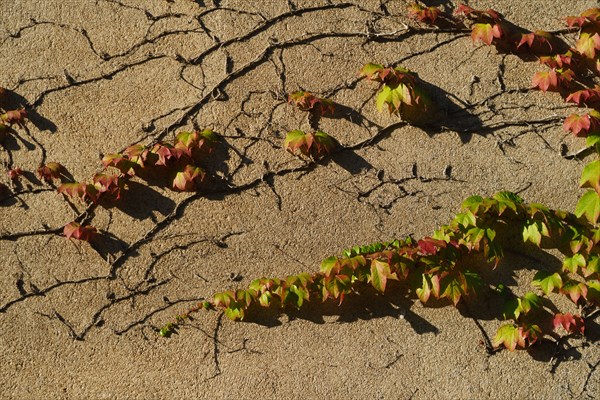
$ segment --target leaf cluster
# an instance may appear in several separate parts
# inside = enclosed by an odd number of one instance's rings
[[[425,113],[431,104],[431,102],[422,85],[417,75],[408,69],[401,67],[385,67],[379,64],[369,63],[362,67],[359,72],[359,76],[380,83],[380,89],[377,95],[376,102],[378,111],[382,112],[384,108],[387,108],[390,114],[398,114],[402,116],[410,115],[407,111],[412,110],[412,113]]]
[[[22,126],[27,118],[27,114],[26,110],[22,107],[17,109],[9,110],[5,110],[0,105],[0,144],[2,144],[7,136],[13,132],[12,127],[13,125]],[[6,90],[0,86],[0,102],[6,94]]]
[[[206,177],[206,173],[199,165],[205,156],[213,151],[214,147],[218,140],[218,136],[209,128],[201,131],[183,132],[177,134],[174,143],[159,142],[146,146],[138,144],[130,146],[120,153],[107,154],[102,159],[104,170],[94,175],[89,182],[78,182],[70,180],[67,171],[61,164],[54,162],[41,166],[37,171],[41,178],[50,184],[55,179],[60,179],[62,183],[57,189],[58,193],[74,198],[87,203],[109,205],[114,204],[121,199],[123,194],[127,189],[127,181],[135,176],[143,177],[162,176],[167,176],[169,185],[173,190],[184,191],[197,191]],[[77,239],[88,241],[92,232],[85,227],[75,227],[74,223],[65,225],[64,234],[67,238],[73,237]]]
[[[309,92],[303,91],[296,91],[288,95],[288,103],[294,105],[303,111],[313,111],[318,113],[321,115],[333,115],[335,111],[335,105],[333,101],[325,98],[318,97]]]
[[[288,133],[284,141],[284,148],[293,154],[299,153],[305,156],[309,156],[317,159],[332,152],[336,148],[337,144],[334,138],[324,132],[320,131],[306,133],[300,130],[293,130]]]
[[[433,300],[445,302],[457,306],[463,298],[476,296],[484,290],[491,291],[491,284],[484,280],[483,268],[497,268],[503,256],[503,242],[497,231],[508,228],[520,232],[522,241],[544,249],[557,248],[567,256],[562,270],[557,272],[538,271],[531,283],[534,290],[520,297],[503,293],[506,303],[501,317],[514,321],[500,327],[494,339],[494,346],[503,346],[511,350],[528,347],[550,332],[542,330],[547,326],[561,327],[569,333],[583,333],[584,321],[582,316],[547,311],[556,309],[549,296],[552,292],[564,295],[579,305],[600,306],[600,270],[598,266],[600,249],[600,230],[572,214],[562,211],[551,210],[539,204],[527,204],[514,193],[500,192],[490,198],[471,196],[463,202],[462,211],[448,224],[435,231],[433,236],[416,241],[411,238],[355,247],[344,251],[341,256],[327,257],[321,264],[320,271],[312,274],[304,273],[283,278],[262,278],[252,281],[246,289],[230,290],[215,294],[211,300],[200,304],[160,330],[163,336],[168,336],[193,313],[201,309],[222,309],[231,320],[243,320],[254,307],[300,308],[307,302],[320,302],[331,300],[341,303],[347,295],[357,292],[367,285],[384,294],[391,281],[398,281],[395,290],[406,290],[408,294],[426,304]],[[483,263],[478,267],[467,268],[464,259],[483,255]]]

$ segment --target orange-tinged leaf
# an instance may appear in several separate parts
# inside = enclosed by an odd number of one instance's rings
[[[65,194],[69,196],[74,198],[76,197],[83,198],[85,191],[85,184],[76,182],[71,182],[69,183],[64,183],[60,185],[57,189],[58,193]]]
[[[558,77],[555,69],[548,71],[541,71],[534,74],[532,81],[533,87],[537,87],[544,92],[551,90],[556,90],[558,87]]]
[[[588,287],[582,282],[578,282],[574,280],[569,280],[565,282],[559,292],[568,296],[572,300],[576,305],[582,296],[584,299],[587,298]]]
[[[598,32],[594,32],[582,31],[580,36],[576,43],[576,48],[578,52],[590,59],[594,59],[596,55],[596,50],[600,50],[600,35]]]
[[[455,307],[460,300],[463,293],[461,288],[462,284],[460,280],[450,274],[441,280],[440,285],[441,285],[440,289],[442,293],[440,297],[444,297],[452,301]]]
[[[318,158],[324,155],[330,154],[336,146],[336,142],[331,136],[326,133],[321,131],[318,131],[312,134],[312,145],[310,150],[313,157]]]
[[[566,118],[564,122],[563,127],[565,131],[570,131],[576,136],[586,136],[591,126],[591,120],[589,115],[587,114],[581,116],[577,114],[572,114]]]
[[[200,167],[193,165],[187,165],[184,166],[182,170],[178,170],[173,181],[173,188],[182,191],[192,191],[197,189],[200,182],[204,179],[205,175],[204,171]]]
[[[303,155],[308,156],[312,145],[313,139],[313,135],[308,135],[304,132],[299,130],[293,130],[287,134],[284,143],[284,148],[290,152],[294,154],[299,150]]]
[[[430,297],[431,293],[430,279],[424,274],[422,276],[422,286],[416,289],[415,291],[419,299],[422,303],[426,303]]]
[[[498,346],[503,345],[511,351],[514,351],[518,345],[524,344],[520,334],[519,329],[516,325],[512,324],[505,324],[499,328],[494,338],[492,343],[494,347],[500,347]]]
[[[472,31],[471,35],[473,42],[482,41],[487,45],[491,45],[494,38],[502,38],[502,32],[500,27],[497,23],[493,25],[488,23],[477,23],[472,25]]]
[[[363,77],[363,76],[370,80],[374,80],[382,82],[381,81],[381,79],[379,75],[384,69],[383,65],[377,64],[369,63],[365,65],[364,65],[359,72],[359,76]]]
[[[390,277],[391,273],[390,266],[387,262],[377,259],[371,261],[371,275],[370,279],[372,284],[374,288],[383,293],[385,290],[388,277]]]
[[[554,330],[556,330],[561,326],[569,333],[578,333],[583,334],[585,329],[585,325],[584,321],[580,316],[569,313],[564,314],[559,313],[554,316],[553,321]]]

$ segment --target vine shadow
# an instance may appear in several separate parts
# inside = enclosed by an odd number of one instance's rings
[[[300,309],[291,308],[281,309],[280,304],[275,300],[270,307],[266,308],[254,305],[250,307],[244,322],[253,323],[269,327],[274,327],[283,325],[281,317],[285,315],[291,320],[300,319],[317,324],[327,324],[325,317],[332,316],[337,318],[336,323],[351,323],[361,320],[369,320],[389,317],[406,320],[417,334],[438,333],[440,329],[410,309],[416,302],[406,296],[407,290],[401,283],[389,281],[389,289],[383,294],[379,293],[370,285],[365,284],[357,287],[355,292],[346,296],[341,304],[339,300],[329,299],[322,303],[316,303],[306,302]]]

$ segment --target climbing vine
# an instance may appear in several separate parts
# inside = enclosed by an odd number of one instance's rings
[[[384,294],[390,281],[399,282],[394,288],[426,304],[434,299],[458,306],[462,299],[483,293],[500,297],[505,305],[499,318],[507,321],[498,328],[492,343],[493,347],[526,348],[547,336],[557,336],[561,329],[567,334],[584,334],[586,319],[593,317],[600,306],[600,229],[597,224],[600,214],[600,161],[594,160],[583,169],[580,186],[590,188],[580,199],[574,213],[550,209],[541,204],[526,203],[514,193],[500,192],[490,198],[471,196],[463,202],[462,211],[447,225],[441,227],[431,236],[417,241],[411,238],[354,247],[322,261],[320,272],[295,275],[282,278],[262,278],[252,281],[247,288],[220,292],[179,315],[160,330],[160,335],[169,337],[198,310],[222,310],[231,320],[242,320],[262,308],[279,307],[283,310],[302,307],[306,302],[343,301],[344,297],[364,290],[365,284]],[[535,73],[531,84],[542,91],[558,91],[566,101],[593,108],[583,116],[574,114],[565,119],[564,128],[577,136],[586,137],[588,148],[600,155],[599,86],[589,88],[589,74],[599,75],[600,25],[600,9],[589,9],[579,16],[567,18],[568,28],[580,27],[575,48],[564,49],[564,44],[547,31],[529,32],[510,23],[494,10],[477,10],[461,3],[450,16],[437,7],[426,7],[416,3],[409,7],[409,14],[422,23],[470,27],[473,41],[495,46],[499,51],[520,54],[525,52],[536,57],[551,70]],[[495,286],[485,280],[481,270],[501,268],[506,245],[518,237],[522,244],[545,250],[556,249],[564,255],[562,268],[557,271],[539,270],[530,283],[531,290],[519,297],[502,285]],[[414,73],[402,67],[367,63],[358,74],[381,85],[375,103],[379,112],[386,108],[392,114],[402,117],[404,108],[415,108],[426,114],[430,101]],[[308,156],[312,137],[295,130],[286,137],[285,147],[292,151],[298,149]],[[323,102],[309,94],[301,92],[290,96],[290,101],[306,111]],[[552,299],[555,294],[566,296],[578,307],[579,314],[561,311]],[[467,267],[466,259],[477,259],[476,267]]]

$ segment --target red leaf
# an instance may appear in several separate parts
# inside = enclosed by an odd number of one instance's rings
[[[467,16],[467,17],[476,12],[476,10],[464,4],[459,4],[455,10],[455,12],[453,12],[457,15],[462,15],[460,14]]]
[[[13,181],[17,181],[22,174],[23,174],[23,170],[20,168],[19,167],[12,169],[8,170],[7,174],[9,178]]]
[[[20,124],[24,121],[27,116],[27,113],[24,108],[20,108],[20,109],[8,111],[4,114],[0,115],[0,118],[5,122],[12,125],[13,124]]]
[[[431,24],[435,24],[435,22],[441,12],[439,8],[431,6],[432,7],[424,7],[416,3],[414,3],[408,7],[409,12],[409,16],[417,19],[421,22],[425,22]]]
[[[447,247],[447,243],[441,240],[434,239],[429,237],[427,237],[418,241],[418,246],[421,253],[427,255],[433,255],[437,253],[438,249]]]
[[[566,18],[567,25],[571,28],[576,25],[580,27],[582,27],[586,21],[586,18],[581,16],[571,16]]]
[[[554,316],[553,322],[554,330],[557,330],[561,326],[569,333],[578,333],[583,334],[585,329],[585,325],[584,321],[580,316],[569,313],[563,314],[559,313]]]
[[[180,158],[182,153],[183,153],[181,149],[177,149],[173,146],[169,144],[163,143],[157,143],[151,148],[150,152],[158,156],[158,161],[156,161],[156,165],[167,166],[170,160],[174,160]]]
[[[572,62],[573,54],[571,51],[568,51],[563,54],[558,54],[550,56],[540,56],[540,63],[544,64],[551,68],[562,68],[566,66],[570,66]]]
[[[60,163],[54,162],[50,162],[38,168],[37,171],[38,175],[46,182],[51,182],[55,179],[61,178],[66,173],[66,169]]]
[[[554,38],[550,33],[543,31],[535,31],[537,32],[526,33],[522,33],[520,42],[517,44],[517,48],[519,48],[526,43],[530,49],[545,50],[544,47],[547,47],[547,51],[552,51],[553,46],[551,42]]]
[[[567,97],[565,101],[569,102],[573,102],[579,105],[586,104],[591,104],[596,103],[600,101],[600,87],[597,86],[593,89],[584,89],[576,91],[572,93]]]
[[[97,232],[96,228],[90,225],[83,225],[83,226],[78,223],[73,221],[66,225],[63,230],[63,233],[67,239],[74,238],[80,240],[89,242],[94,236]]]
[[[577,114],[572,114],[566,118],[564,122],[563,127],[565,131],[570,131],[576,136],[582,136],[586,136],[591,126],[591,120],[589,115],[587,114],[580,116]],[[582,135],[579,133],[583,133]]]
[[[114,201],[120,199],[121,195],[121,191],[124,187],[124,182],[120,179],[118,175],[96,174],[93,178],[93,182],[98,192],[98,196],[101,194],[105,193],[114,197]]]
[[[307,134],[302,131],[298,130],[294,130],[287,134],[284,143],[284,148],[290,152],[294,154],[298,150],[307,157],[310,153],[310,149],[313,143],[313,137],[311,134]]]

